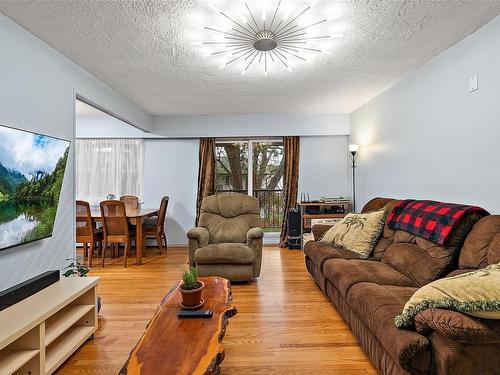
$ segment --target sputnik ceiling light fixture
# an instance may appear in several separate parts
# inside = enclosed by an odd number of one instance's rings
[[[264,72],[266,77],[271,64],[277,64],[291,72],[291,65],[296,61],[313,62],[304,55],[308,53],[330,53],[329,51],[317,47],[316,43],[335,37],[342,37],[344,34],[326,34],[318,33],[319,26],[339,17],[338,13],[333,17],[326,17],[303,26],[304,17],[314,5],[313,3],[297,12],[292,18],[288,19],[288,15],[280,16],[282,0],[279,0],[272,14],[270,21],[266,20],[266,14],[263,10],[261,18],[257,17],[247,3],[243,2],[248,19],[241,15],[238,20],[213,6],[210,6],[230,23],[230,29],[224,30],[210,26],[205,26],[201,28],[218,35],[218,39],[209,40],[195,43],[217,48],[206,56],[224,56],[226,60],[221,69],[239,61],[243,63],[243,76],[253,64],[263,65]]]

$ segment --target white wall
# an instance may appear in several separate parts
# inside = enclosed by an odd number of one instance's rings
[[[76,106],[75,129],[75,138],[142,138],[157,137],[150,132],[146,132],[131,125],[98,109],[91,106],[77,99]]]
[[[44,43],[3,15],[0,15],[0,123],[73,141],[74,137],[74,97],[76,92],[144,128],[150,128],[152,120],[150,116],[126,99],[119,95],[80,67]],[[66,264],[65,259],[74,256],[74,209],[73,158],[71,154],[68,162],[56,219],[54,232],[51,238],[0,252],[0,291],[49,269],[62,269]]]
[[[318,199],[324,196],[340,196],[349,197],[351,189],[350,184],[348,149],[348,136],[307,136],[300,138],[299,184],[299,198],[301,193],[309,193],[311,199]]]
[[[375,196],[427,198],[480,205],[493,213],[500,213],[500,200],[498,194],[500,183],[500,152],[499,148],[500,128],[500,17],[496,17],[481,29],[441,54],[394,86],[354,112],[352,116],[352,140],[361,144],[359,165],[360,189],[358,190],[362,203]],[[479,91],[468,92],[469,76],[479,74]]]
[[[170,137],[248,137],[292,135],[296,136],[319,135],[345,135],[350,134],[350,114],[286,115],[273,115],[242,115],[220,116],[155,116],[153,120],[153,133],[160,135]]]
[[[144,207],[151,207],[158,206],[162,197],[166,194],[170,197],[166,223],[167,237],[170,245],[187,243],[186,232],[194,226],[196,207],[198,170],[198,157],[199,139],[145,139],[144,198]]]
[[[147,133],[109,115],[102,113],[102,116],[86,115],[81,115],[77,114],[76,121],[75,138],[116,138],[118,134],[120,138],[147,138],[152,136],[151,133]]]

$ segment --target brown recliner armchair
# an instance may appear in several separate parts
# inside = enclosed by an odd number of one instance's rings
[[[198,227],[194,228],[187,233],[189,241],[189,258],[190,266],[196,266],[200,276],[221,276],[233,281],[249,281],[260,274],[262,258],[262,246],[263,232],[260,226],[260,211],[259,204],[256,198],[241,194],[231,193],[223,193],[207,197],[203,200],[199,220]]]

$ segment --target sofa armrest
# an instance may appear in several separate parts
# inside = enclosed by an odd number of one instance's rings
[[[210,238],[209,232],[206,228],[202,227],[196,227],[187,232],[187,236],[189,240],[189,263],[191,268],[195,266],[194,258],[194,254],[197,249],[203,247],[207,246],[209,242],[209,236]]]
[[[325,224],[316,224],[312,226],[311,230],[315,241],[319,241],[324,235],[333,225]]]
[[[263,239],[264,231],[259,227],[254,227],[249,230],[246,235],[247,242],[247,246],[251,248],[254,253],[253,274],[254,277],[258,277],[260,275],[262,259],[262,253]]]
[[[435,309],[428,309],[418,313],[415,318],[415,327],[418,333],[428,336],[433,330],[444,336],[456,341],[463,343],[500,343],[500,320],[490,320],[477,318],[453,310]]]

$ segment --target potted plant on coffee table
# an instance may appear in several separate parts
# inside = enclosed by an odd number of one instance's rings
[[[183,273],[183,280],[179,288],[182,296],[182,300],[181,307],[185,309],[195,309],[201,307],[205,301],[201,298],[202,290],[204,287],[204,283],[198,280],[198,273],[196,267],[192,267]]]

